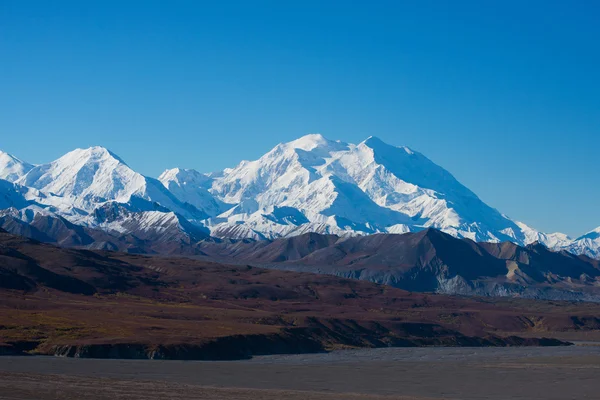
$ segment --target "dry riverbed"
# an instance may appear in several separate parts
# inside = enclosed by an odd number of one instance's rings
[[[388,399],[422,400],[427,399],[525,399],[532,400],[597,399],[600,392],[600,346],[581,345],[555,348],[400,348],[339,351],[326,354],[257,357],[247,361],[221,362],[105,360],[40,357],[0,357],[0,399],[62,399],[196,399],[265,400],[285,398],[289,400]]]

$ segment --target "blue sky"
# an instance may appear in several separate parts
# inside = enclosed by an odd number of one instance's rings
[[[372,134],[391,144],[411,146],[447,169],[485,201],[511,217],[545,231],[562,231],[576,236],[600,225],[598,158],[600,136],[600,3],[593,1],[248,1],[4,1],[0,1],[0,149],[34,163],[47,162],[74,148],[101,145],[110,148],[140,172],[156,177],[165,168],[178,166],[210,171],[235,165],[241,159],[255,159],[277,143],[318,131],[331,139],[359,142]]]

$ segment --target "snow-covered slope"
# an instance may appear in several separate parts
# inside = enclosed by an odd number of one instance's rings
[[[108,202],[95,209],[90,217],[91,225],[95,227],[116,235],[134,235],[139,239],[153,241],[184,241],[190,243],[208,237],[208,231],[204,228],[191,223],[180,215],[162,207],[155,205],[151,210],[148,206],[141,210],[132,205],[115,202]]]
[[[188,203],[210,216],[215,216],[226,210],[228,206],[211,195],[205,187],[210,178],[207,176],[191,169],[185,169],[176,168],[164,171],[158,179],[167,189],[181,201]]]
[[[6,180],[10,182],[14,182],[25,174],[34,167],[34,166],[23,161],[7,153],[0,151],[0,179]]]
[[[234,168],[212,178],[210,192],[225,203],[236,204],[230,210],[208,221],[211,231],[217,234],[228,231],[227,227],[242,224],[260,236],[271,238],[303,233],[309,226],[311,231],[341,234],[366,234],[384,231],[387,226],[404,225],[411,223],[409,216],[379,206],[360,188],[340,175],[332,173],[324,168],[330,160],[349,151],[352,145],[328,140],[320,135],[308,135],[289,143],[280,144],[256,161],[244,161]]]
[[[20,209],[25,208],[32,204],[32,202],[28,200],[28,195],[29,189],[13,183],[6,180],[0,179],[0,210],[5,209],[11,208]]]
[[[44,193],[36,189],[0,179],[0,212],[8,210],[14,215],[17,210],[24,222],[28,222],[37,214],[50,215],[71,214],[74,208],[66,203],[62,197],[54,195],[50,193]],[[79,215],[76,211],[73,215]]]
[[[351,146],[349,151],[335,156],[323,169],[324,173],[336,174],[362,189],[374,202],[380,206],[408,216],[415,228],[432,227],[446,232],[458,237],[465,237],[480,241],[508,240],[523,243],[524,237],[519,228],[514,222],[480,200],[475,194],[460,183],[448,172],[431,161],[423,155],[406,147],[397,147],[389,145],[373,136],[356,146]]]

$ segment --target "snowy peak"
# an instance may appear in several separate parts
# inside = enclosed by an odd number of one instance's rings
[[[186,179],[181,176],[186,173],[186,170],[178,168],[174,168],[172,169],[168,169],[163,172],[158,178],[159,182],[160,181],[167,186],[165,183],[168,182],[174,182],[180,184],[180,180],[184,180]]]
[[[81,168],[82,166],[92,164],[107,164],[113,166],[122,165],[129,168],[125,162],[116,154],[104,147],[96,146],[84,149],[78,148],[66,154],[53,163],[69,166],[73,169]]]
[[[160,175],[159,180],[164,186],[168,190],[180,201],[190,204],[210,216],[215,216],[229,208],[226,204],[213,197],[208,191],[205,186],[209,184],[211,177],[192,169],[185,169],[176,168],[167,170]]]
[[[303,229],[290,229],[290,223],[280,224],[266,217],[272,207],[285,207],[297,209],[308,221],[303,225],[324,227],[329,232],[367,233],[384,232],[402,232],[430,227],[440,229],[459,237],[492,241],[513,240],[523,244],[524,235],[515,223],[484,203],[450,174],[423,155],[408,148],[392,146],[375,137],[371,137],[357,145],[330,140],[316,133],[290,142],[279,144],[256,161],[245,161],[213,178],[209,191],[223,202],[237,204],[253,204],[252,212],[246,207],[234,207],[219,218],[229,224],[247,224],[253,232],[268,237],[287,236]],[[227,231],[221,227],[220,232]]]
[[[517,224],[524,234],[525,238],[524,243],[527,244],[538,242],[551,249],[561,249],[569,245],[574,241],[567,235],[559,232],[553,233],[544,233],[537,231],[534,229],[521,222],[517,222]]]
[[[600,258],[600,227],[595,229],[576,239],[567,245],[563,246],[562,248],[573,253],[578,254],[583,254],[593,258]]]
[[[84,149],[78,148],[68,153],[60,159],[69,159],[76,160],[81,159],[86,160],[99,161],[114,160],[122,164],[126,164],[121,158],[111,151],[104,147],[100,146],[94,146]]]
[[[325,147],[329,144],[329,140],[325,138],[320,134],[309,134],[288,143],[289,146],[293,148],[304,149],[302,150],[310,151],[318,147]]]
[[[77,149],[48,164],[40,165],[33,168],[16,183],[37,189],[42,192],[62,197],[64,203],[72,208],[71,214],[91,213],[95,209],[105,203],[111,201],[122,203],[145,201],[154,202],[172,211],[194,220],[200,220],[206,218],[207,214],[191,205],[179,200],[156,179],[146,177],[133,170],[117,155],[105,148],[97,146],[86,149]]]
[[[210,179],[210,177],[195,170],[191,169],[174,168],[172,169],[167,169],[159,176],[158,180],[162,182],[167,188],[170,183],[174,183],[178,185],[185,186],[201,186],[207,183]]]
[[[116,168],[120,166],[128,168],[127,164],[118,156],[106,148],[98,146],[83,149],[79,148],[69,152],[51,163],[56,168],[60,168],[60,171],[68,172],[73,171],[78,171],[89,166],[95,166],[107,168]]]
[[[342,142],[329,140],[318,134],[311,134],[290,142],[279,144],[256,161],[243,161],[234,168],[225,171],[219,176],[215,176],[210,187],[210,192],[225,203],[238,203],[251,199],[257,202],[258,208],[281,206],[301,207],[306,199],[312,204],[319,204],[319,211],[330,205],[335,197],[331,190],[331,182],[316,182],[324,177],[319,171],[334,154],[349,150],[348,144]]]
[[[13,182],[17,180],[23,176],[33,168],[34,166],[19,159],[7,153],[0,151],[0,178],[8,181]]]
[[[142,187],[145,182],[144,177],[131,169],[122,159],[103,147],[93,147],[86,149],[77,149],[48,164],[36,166],[17,182],[20,184],[62,196],[77,198],[76,204],[88,209],[91,204],[109,200],[127,201],[131,195]]]
[[[562,247],[566,250],[576,254],[583,254],[593,258],[600,258],[600,227],[595,229],[578,238],[571,243]]]
[[[284,144],[279,144],[288,148],[298,149],[306,151],[312,151],[316,149],[321,149],[327,151],[338,151],[342,150],[347,149],[348,145],[340,141],[335,141],[327,139],[323,135],[319,134],[309,134],[300,138]]]
[[[85,149],[76,149],[50,163],[33,167],[14,184],[14,189],[6,185],[0,185],[0,208],[14,207],[22,210],[33,207],[47,210],[75,224],[90,228],[98,228],[112,235],[132,235],[138,239],[162,241],[169,239],[185,240],[207,236],[200,222],[208,217],[207,213],[184,201],[180,200],[157,179],[146,177],[130,168],[121,158],[106,148],[96,146]],[[207,194],[209,199],[218,205],[217,201]]]

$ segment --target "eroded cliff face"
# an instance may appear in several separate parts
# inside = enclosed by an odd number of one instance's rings
[[[401,235],[373,235],[361,237],[342,238],[312,234],[266,242],[200,242],[199,247],[207,254],[234,262],[242,261],[274,269],[332,275],[344,278],[362,280],[391,286],[413,292],[428,292],[495,297],[515,297],[535,299],[600,302],[600,262],[585,256],[578,256],[565,252],[554,252],[539,244],[521,247],[511,243],[480,243],[458,239],[439,231],[430,229]]]
[[[247,359],[258,355],[315,353],[344,348],[412,347],[433,346],[466,346],[473,347],[492,346],[496,347],[513,346],[563,346],[569,343],[553,339],[522,338],[517,336],[503,337],[490,335],[482,337],[466,336],[459,332],[443,328],[434,324],[403,323],[388,327],[377,323],[361,324],[351,320],[336,320],[320,321],[315,319],[310,327],[285,329],[281,333],[260,335],[238,335],[222,337],[196,344],[155,345],[142,343],[84,344],[76,344],[53,346],[48,348],[40,347],[39,353],[63,357],[88,358],[143,359],[198,360],[228,360]]]

